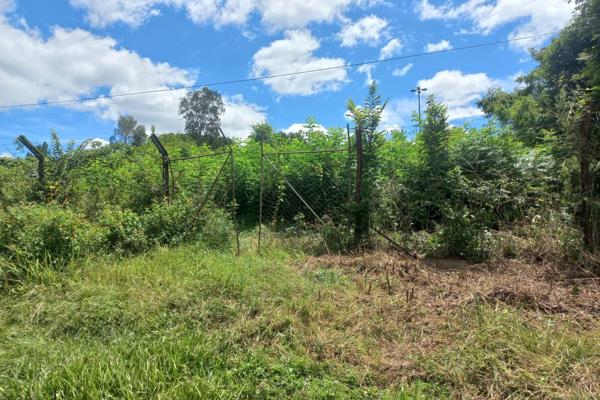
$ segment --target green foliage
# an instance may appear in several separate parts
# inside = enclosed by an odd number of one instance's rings
[[[24,205],[17,207],[9,207],[0,213],[0,254],[18,266],[24,268],[32,263],[40,262],[53,268],[62,268],[73,258],[102,251],[104,242],[104,230],[94,225],[80,216],[74,211],[57,206]]]
[[[23,205],[16,207],[9,207],[0,212],[0,267],[0,282],[8,284],[27,275],[28,271],[38,264],[51,269],[62,269],[74,260],[80,260],[86,257],[112,253],[121,254],[136,254],[158,245],[177,245],[187,243],[201,243],[208,248],[225,249],[231,244],[233,225],[223,210],[208,207],[199,214],[192,203],[178,202],[171,205],[156,205],[141,215],[131,211],[117,208],[104,208],[99,212],[94,220],[88,220],[75,210],[55,205]]]
[[[147,138],[145,126],[139,125],[136,119],[131,116],[120,116],[118,120],[118,125],[114,132],[113,136],[111,138],[111,143],[123,142],[123,143],[134,146],[142,146],[146,141]]]
[[[212,147],[217,147],[223,145],[225,141],[220,132],[220,119],[225,111],[225,107],[220,93],[204,87],[200,90],[194,91],[190,91],[181,99],[179,107],[179,113],[185,121],[185,132],[194,138],[200,144],[207,144]]]

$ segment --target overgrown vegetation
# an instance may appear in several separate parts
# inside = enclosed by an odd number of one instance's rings
[[[38,179],[35,158],[0,159],[0,398],[527,398],[594,398],[599,396],[598,288],[592,275],[600,273],[600,227],[597,172],[600,165],[600,54],[598,50],[600,0],[582,0],[570,25],[546,48],[532,53],[539,64],[512,93],[494,89],[478,104],[489,119],[483,126],[450,126],[446,106],[430,95],[417,134],[378,128],[386,105],[373,82],[363,105],[348,101],[353,134],[340,127],[322,131],[313,117],[299,133],[278,132],[266,121],[254,125],[247,140],[225,139],[219,127],[224,105],[220,94],[207,88],[185,95],[178,112],[186,119],[186,132],[159,135],[172,163],[168,172],[172,199],[165,198],[161,157],[133,116],[121,116],[109,145],[62,143],[56,133],[38,149],[45,157],[45,180]],[[242,229],[242,258],[231,256],[235,229]],[[415,257],[391,256],[384,251],[398,248]],[[256,232],[261,229],[261,258],[257,254]],[[441,264],[427,265],[421,260],[442,259]]]

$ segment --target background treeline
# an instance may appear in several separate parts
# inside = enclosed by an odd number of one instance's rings
[[[524,256],[535,258],[576,261],[588,269],[597,268],[600,245],[598,207],[599,183],[595,180],[600,162],[600,46],[600,0],[579,1],[575,18],[547,48],[531,53],[540,65],[522,79],[511,94],[495,88],[478,104],[490,119],[483,127],[449,126],[447,108],[429,96],[422,122],[415,115],[415,124],[421,127],[414,137],[403,131],[383,132],[378,127],[385,105],[373,83],[363,104],[348,103],[352,131],[364,139],[362,202],[356,204],[354,197],[356,160],[354,135],[349,144],[345,127],[321,131],[313,118],[308,120],[304,130],[296,134],[277,133],[266,121],[254,126],[248,140],[225,139],[218,130],[224,108],[220,94],[206,88],[183,97],[179,111],[186,121],[185,133],[159,135],[172,159],[218,152],[224,155],[173,162],[172,175],[174,201],[167,205],[162,195],[161,162],[155,147],[146,141],[146,130],[130,117],[122,117],[109,146],[90,143],[62,145],[54,132],[51,143],[41,146],[47,157],[46,185],[40,188],[35,179],[36,163],[32,157],[0,160],[0,262],[6,266],[45,260],[59,266],[77,254],[140,251],[154,244],[173,244],[204,239],[210,245],[227,245],[231,227],[231,171],[226,167],[212,197],[211,206],[198,215],[197,208],[232,146],[235,156],[236,212],[243,228],[256,228],[259,211],[261,145],[269,161],[263,160],[264,223],[274,229],[298,233],[297,228],[320,229],[335,251],[376,245],[377,237],[369,234],[371,227],[387,232],[399,243],[421,253],[477,259]],[[314,218],[290,190],[285,179],[301,193],[327,226],[314,226]],[[347,152],[309,153],[325,149],[351,149]],[[278,174],[269,162],[283,172]]]

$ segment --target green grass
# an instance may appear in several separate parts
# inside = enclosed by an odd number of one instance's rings
[[[374,286],[372,297],[365,297],[361,281],[334,269],[301,271],[291,266],[303,257],[273,248],[261,257],[246,254],[239,258],[191,246],[160,250],[128,260],[85,261],[63,273],[40,269],[27,281],[0,293],[0,399],[173,399],[177,398],[220,399],[288,398],[309,399],[391,399],[489,397],[587,398],[599,392],[593,383],[600,356],[597,331],[582,331],[568,326],[529,324],[517,310],[470,305],[438,326],[432,336],[445,338],[426,350],[419,345],[414,324],[400,320],[400,301]],[[411,368],[399,367],[393,374],[381,366],[391,345],[410,350],[401,356],[410,362]]]

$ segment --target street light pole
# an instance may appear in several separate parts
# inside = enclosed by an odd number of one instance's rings
[[[421,93],[427,91],[427,88],[422,88],[418,86],[417,87],[416,89],[412,89],[411,92],[415,93],[416,92],[418,96],[418,124],[419,130],[420,132],[421,126]]]

